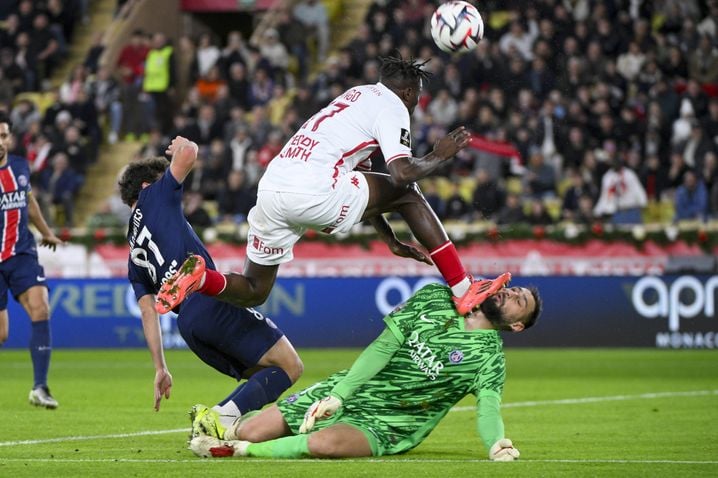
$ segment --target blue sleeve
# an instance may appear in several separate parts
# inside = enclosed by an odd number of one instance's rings
[[[151,197],[151,201],[159,206],[181,206],[182,202],[183,185],[177,181],[171,173],[169,167],[159,180],[140,192],[140,198],[144,200]]]
[[[142,297],[149,294],[154,294],[153,288],[147,284],[146,279],[143,279],[137,268],[129,259],[128,262],[128,278],[132,286],[135,296],[136,300],[138,300]]]

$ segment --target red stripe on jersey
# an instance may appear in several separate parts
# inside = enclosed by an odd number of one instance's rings
[[[18,240],[18,231],[20,219],[20,209],[12,209],[4,212],[4,227],[2,235],[2,242],[0,246],[0,261],[6,260],[13,255],[15,246]],[[17,190],[17,184],[9,167],[0,171],[0,192],[12,192]]]
[[[408,157],[410,156],[404,153],[400,153],[396,155],[389,158],[385,160],[385,164],[388,164],[393,161],[400,158]]]
[[[375,140],[365,142],[361,143],[347,152],[342,155],[342,159],[350,156],[354,154],[368,146],[372,145],[376,145],[379,143]]]
[[[360,144],[343,154],[341,158],[337,162],[334,167],[334,172],[332,178],[333,178],[332,187],[333,188],[335,187],[339,173],[339,167],[344,164],[344,159],[352,155],[369,146],[379,145],[375,139],[370,141],[362,142]]]

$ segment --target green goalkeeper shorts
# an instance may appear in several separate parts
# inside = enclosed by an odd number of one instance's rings
[[[350,425],[362,432],[368,440],[373,456],[389,455],[403,452],[414,446],[406,446],[408,436],[389,426],[378,417],[367,411],[367,406],[359,408],[357,402],[350,399],[335,417],[317,421],[312,431],[317,431],[338,423]],[[290,395],[277,403],[279,409],[292,432],[298,434],[306,411],[314,402],[327,396],[340,377],[331,377],[329,380],[317,383],[297,393]]]

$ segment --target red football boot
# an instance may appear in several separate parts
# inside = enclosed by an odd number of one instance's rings
[[[495,294],[508,285],[511,279],[511,273],[507,272],[502,274],[493,280],[485,279],[472,282],[466,293],[461,297],[453,297],[454,302],[457,310],[461,315],[466,315],[482,303],[489,297]]]
[[[202,278],[205,273],[205,261],[200,255],[190,255],[175,274],[162,285],[156,296],[155,308],[158,313],[163,314],[167,313],[179,304],[191,293],[199,288]]]

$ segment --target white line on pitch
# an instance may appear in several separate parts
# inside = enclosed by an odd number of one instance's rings
[[[437,459],[429,458],[425,459],[417,458],[384,459],[380,458],[360,458],[358,459],[324,460],[320,459],[263,459],[255,461],[255,463],[301,463],[324,464],[330,465],[335,464],[339,465],[347,463],[475,463],[491,463],[485,459]],[[237,459],[127,459],[123,458],[111,459],[85,459],[43,458],[8,458],[3,462],[13,462],[28,463],[32,462],[55,463],[191,463],[203,465],[211,463],[237,463]],[[578,463],[587,464],[591,463],[604,464],[664,464],[687,465],[718,465],[718,460],[633,460],[611,459],[522,459],[514,463],[514,466],[527,463]]]
[[[0,442],[0,447],[5,446],[27,445],[51,443],[71,441],[78,441],[98,439],[126,438],[131,437],[177,433],[182,432],[186,433],[189,432],[189,428],[180,428],[178,429],[150,431],[146,431],[127,433],[103,435],[81,436],[73,436],[43,439],[29,440],[24,440]]]
[[[666,392],[648,393],[632,395],[623,395],[596,397],[585,397],[581,398],[517,402],[503,404],[501,408],[530,407],[548,405],[567,405],[572,404],[595,403],[609,401],[618,401],[663,398],[672,397],[684,397],[718,395],[718,390],[698,390],[700,391]],[[43,439],[10,441],[0,442],[0,447],[7,446],[27,445],[73,441],[78,441],[99,439],[126,438],[130,437],[188,432],[187,427],[178,429],[149,431],[107,435],[74,436]],[[475,406],[452,407],[451,412],[462,412],[475,410]]]
[[[718,390],[704,390],[700,391],[670,392],[647,393],[634,395],[621,395],[597,397],[590,397],[537,401],[533,401],[517,402],[502,404],[502,408],[507,408],[530,407],[546,405],[564,405],[618,401],[664,398],[675,397],[684,397],[718,395]],[[460,407],[454,407],[451,411],[459,412],[476,410],[476,406],[464,406]]]

